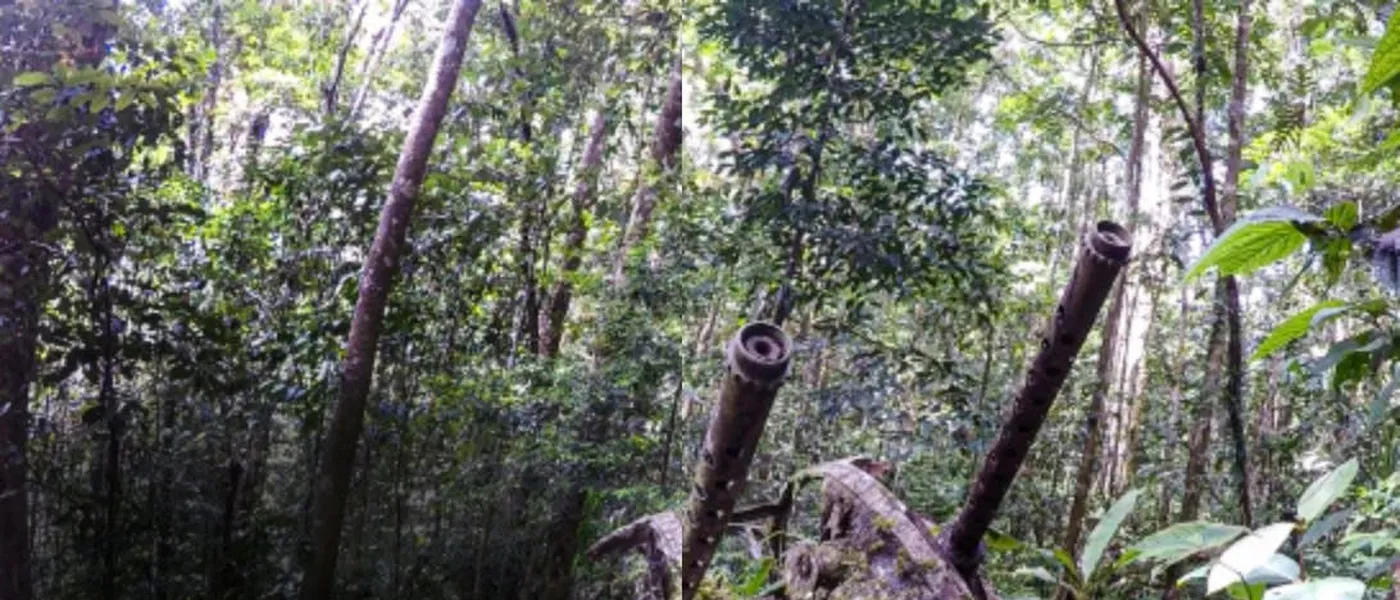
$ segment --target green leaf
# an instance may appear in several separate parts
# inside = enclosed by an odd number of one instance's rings
[[[41,72],[27,72],[18,75],[14,78],[13,83],[16,87],[29,87],[47,84],[52,81],[50,74]]]
[[[1240,539],[1230,546],[1210,569],[1207,581],[1207,594],[1212,594],[1234,583],[1242,580],[1249,574],[1261,568],[1266,568],[1278,549],[1288,538],[1294,527],[1294,523],[1282,522],[1259,529]]]
[[[1308,547],[1320,540],[1335,532],[1337,528],[1344,526],[1349,522],[1353,511],[1349,510],[1344,510],[1330,514],[1326,517],[1313,523],[1305,533],[1300,537],[1297,547],[1299,551]]]
[[[1352,228],[1356,223],[1358,219],[1358,208],[1354,201],[1346,201],[1329,207],[1324,214],[1327,221],[1331,223],[1341,230],[1346,231]]]
[[[1269,590],[1264,595],[1264,600],[1361,600],[1365,594],[1366,586],[1364,582],[1355,579],[1332,577],[1319,579],[1277,587]]]
[[[1294,223],[1322,221],[1321,217],[1290,207],[1274,207],[1251,213],[1233,225],[1216,239],[1186,275],[1187,282],[1193,280],[1212,267],[1216,267],[1222,276],[1246,274],[1286,257],[1302,247],[1308,238]]]
[[[767,582],[773,565],[773,559],[765,557],[758,567],[745,581],[737,590],[741,595],[748,596],[753,596],[763,589]]]
[[[1391,84],[1393,80],[1400,76],[1400,10],[1391,15],[1386,30],[1377,46],[1367,73],[1362,85],[1362,92],[1366,94],[1372,93],[1383,87]]]
[[[1131,562],[1152,561],[1159,560],[1169,565],[1201,552],[1212,550],[1228,543],[1249,531],[1243,527],[1199,521],[1192,521],[1173,525],[1150,535],[1130,547],[1128,551],[1137,552]]]
[[[1261,583],[1251,584],[1238,583],[1230,586],[1227,589],[1231,597],[1237,600],[1256,600],[1261,597],[1265,588],[1265,584]]]
[[[1021,542],[1010,536],[990,528],[983,539],[988,549],[1000,552],[1008,552],[1017,550],[1022,546]]]
[[[1345,303],[1335,300],[1327,300],[1314,305],[1288,318],[1274,328],[1259,345],[1251,356],[1251,362],[1264,358],[1293,341],[1305,335],[1313,324],[1313,318],[1320,310],[1343,307]]]
[[[1069,553],[1062,549],[1056,549],[1053,553],[1054,558],[1065,568],[1067,578],[1076,584],[1082,581],[1078,569]]]
[[[1126,493],[1109,508],[1086,539],[1086,543],[1081,555],[1079,566],[1084,581],[1090,580],[1110,541],[1133,509],[1137,500],[1142,493],[1142,489],[1135,489]]]
[[[1357,459],[1353,458],[1312,483],[1300,498],[1296,513],[1299,520],[1307,522],[1311,522],[1319,516],[1338,498],[1345,492],[1357,475],[1359,465]]]

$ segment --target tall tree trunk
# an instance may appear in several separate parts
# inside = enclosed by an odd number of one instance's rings
[[[1139,455],[1138,448],[1141,443],[1143,426],[1143,419],[1150,396],[1135,386],[1130,396],[1131,401],[1124,442],[1124,455],[1122,471],[1122,488],[1131,487],[1137,469]],[[1160,291],[1156,289],[1151,291],[1149,312],[1143,344],[1143,356],[1140,361],[1142,374],[1130,376],[1130,381],[1147,381],[1147,353],[1151,351],[1153,339],[1157,334]],[[1156,286],[1155,282],[1144,284]]]
[[[1230,190],[1231,201],[1223,205],[1218,203],[1211,158],[1207,145],[1205,127],[1205,76],[1207,69],[1205,50],[1205,14],[1203,0],[1192,0],[1193,62],[1197,78],[1194,114],[1183,99],[1175,81],[1133,26],[1124,0],[1114,0],[1120,23],[1141,51],[1145,53],[1162,79],[1188,128],[1201,167],[1202,201],[1214,232],[1217,237],[1233,222],[1236,207],[1235,190]],[[1240,336],[1238,287],[1233,277],[1221,277],[1217,284],[1211,342],[1207,355],[1218,361],[1229,360],[1229,386],[1221,396],[1231,415],[1232,429],[1238,429],[1235,441],[1236,474],[1241,483],[1247,480],[1247,459],[1240,405],[1243,394],[1242,342]],[[1236,35],[1235,79],[1231,96],[1231,145],[1239,143],[1242,134],[1246,57],[1249,24],[1248,7],[1241,5],[1240,20]],[[1206,366],[1206,394],[1219,393],[1222,364],[1212,362]],[[1240,508],[1244,521],[1252,521],[1247,485],[1240,487]],[[1201,481],[1188,477],[1186,496],[1199,496]],[[1208,444],[1193,449],[1192,461],[1203,467],[1205,458],[1194,454],[1206,452]],[[1210,423],[1197,423],[1195,429],[1204,431],[1203,439],[1208,441]],[[1238,150],[1232,147],[1231,152],[1235,159],[1234,177],[1238,178]],[[1218,331],[1222,327],[1230,336]]]
[[[402,255],[414,202],[426,172],[428,158],[460,73],[465,48],[482,0],[457,0],[453,5],[434,62],[401,153],[373,243],[365,259],[358,298],[341,373],[341,385],[317,479],[313,515],[313,557],[302,589],[303,600],[329,600],[333,595],[335,568],[356,446],[363,426],[365,402],[370,388],[379,337],[387,302]]]
[[[1096,380],[1084,426],[1084,442],[1068,519],[1061,545],[1070,552],[1075,553],[1082,530],[1084,518],[1087,512],[1102,444],[1102,427],[1106,398],[1112,386],[1114,362],[1117,358],[1119,331],[1123,315],[1126,284],[1128,277],[1120,277],[1115,287],[1104,322],[1096,369]],[[1091,58],[1090,76],[1085,82],[1080,98],[1080,111],[1090,101],[1098,70],[1098,56],[1096,52]],[[1130,234],[1134,225],[1138,193],[1130,182],[1128,192],[1129,218],[1126,223]],[[1128,180],[1134,183],[1135,162],[1141,162],[1141,145],[1135,148],[1138,156],[1128,158]],[[1072,171],[1066,174],[1066,190],[1072,190],[1075,175]],[[1075,205],[1075,199],[1066,197],[1065,206]],[[1078,220],[1071,218],[1067,221],[1073,224]],[[1076,240],[1080,231],[1075,227]],[[1079,133],[1076,125],[1076,140]]]
[[[586,216],[594,203],[596,183],[603,158],[607,132],[606,111],[600,108],[593,119],[588,142],[584,153],[576,187],[571,200],[571,225],[565,244],[558,280],[550,296],[550,303],[547,315],[541,324],[542,354],[547,357],[558,356],[572,298],[573,286],[572,280],[582,264],[582,250],[587,238],[588,230]]]
[[[1209,457],[1209,451],[1215,405],[1210,401],[1219,390],[1221,383],[1225,350],[1225,324],[1217,318],[1211,324],[1201,397],[1196,400],[1192,418],[1193,422],[1188,437],[1188,460],[1186,469],[1182,504],[1179,521],[1193,521],[1199,516],[1200,504],[1206,482],[1205,473]],[[1217,285],[1217,292],[1224,289]],[[1221,301],[1218,292],[1216,302]]]
[[[212,21],[210,29],[210,42],[213,46],[215,55],[214,60],[210,66],[204,95],[197,109],[196,118],[192,123],[194,130],[190,143],[192,152],[194,153],[191,172],[195,178],[201,181],[207,181],[209,174],[208,162],[212,156],[215,122],[214,114],[218,105],[218,96],[221,90],[228,57],[224,42],[223,21],[223,0],[215,0],[212,9]]]
[[[1183,389],[1186,379],[1186,370],[1191,363],[1187,358],[1187,341],[1190,336],[1189,319],[1189,287],[1183,286],[1181,292],[1179,317],[1176,328],[1178,332],[1175,356],[1178,363],[1170,367],[1171,379],[1171,388],[1168,412],[1166,416],[1166,431],[1164,436],[1162,462],[1163,468],[1170,472],[1174,466],[1176,448],[1179,441],[1180,417],[1182,406]],[[1164,477],[1159,494],[1158,528],[1166,528],[1170,523],[1172,500],[1176,486],[1170,484],[1168,478]]]
[[[531,182],[537,167],[535,162],[527,162],[525,169],[526,184],[513,189],[520,196],[516,199],[519,209],[519,223],[517,253],[518,267],[521,278],[522,302],[516,340],[523,340],[526,351],[532,354],[539,353],[539,297],[540,293],[536,268],[536,235],[543,217],[542,210],[545,203],[540,190]],[[524,70],[520,65],[521,55],[520,37],[514,17],[504,1],[498,4],[502,30],[511,48],[517,63],[513,71],[515,79],[527,90],[520,100],[517,125],[519,142],[527,147],[534,145],[531,121],[533,114],[533,93],[530,89]]]
[[[1089,74],[1084,83],[1077,102],[1069,152],[1069,159],[1066,165],[1059,195],[1058,209],[1063,211],[1063,223],[1070,228],[1068,246],[1072,254],[1075,250],[1080,232],[1077,226],[1080,221],[1078,206],[1079,189],[1083,178],[1079,175],[1083,169],[1082,159],[1083,116],[1099,72],[1099,52],[1096,46],[1091,52]],[[1058,269],[1066,247],[1065,243],[1057,239],[1051,255],[1049,274],[1051,282],[1058,281]]]
[[[637,191],[634,197],[630,216],[623,233],[622,242],[614,266],[613,280],[623,282],[624,267],[632,250],[647,234],[658,197],[657,180],[676,167],[682,138],[682,62],[678,56],[674,63],[666,96],[655,126],[654,137],[651,147],[652,164],[644,168],[650,171],[643,174]]]
[[[1234,465],[1239,507],[1245,526],[1252,526],[1253,521],[1246,437],[1243,414],[1244,393],[1243,350],[1240,297],[1237,280],[1231,277],[1225,279],[1227,321],[1229,336],[1227,356],[1227,385],[1224,398],[1229,420],[1234,448]],[[1228,140],[1225,178],[1222,188],[1221,217],[1216,227],[1217,237],[1233,223],[1238,206],[1238,193],[1245,118],[1244,106],[1247,96],[1248,57],[1251,20],[1249,0],[1240,0],[1234,47],[1234,69],[1228,115]]]
[[[36,353],[41,307],[50,274],[50,253],[44,240],[59,224],[58,206],[67,202],[74,182],[71,176],[63,175],[57,186],[30,176],[0,178],[0,211],[8,216],[0,220],[0,323],[0,383],[0,600],[29,600],[33,595],[29,511],[28,468],[26,456],[30,385],[36,370]],[[41,48],[39,52],[0,55],[0,74],[8,76],[28,71],[50,72],[59,54],[72,56],[79,67],[97,67],[106,57],[109,39],[116,29],[96,19],[61,24],[82,34],[73,44],[54,36],[54,43],[65,47]],[[24,160],[11,157],[43,156],[55,147],[44,122],[26,123],[0,141],[0,160]],[[22,31],[0,31],[0,44],[9,44],[11,37],[32,35]],[[47,166],[35,164],[29,173],[41,172]],[[59,10],[54,18],[70,17]],[[52,167],[70,168],[66,163]]]
[[[1114,290],[1108,314],[1105,318],[1096,369],[1096,382],[1086,416],[1081,458],[1077,473],[1073,498],[1061,547],[1075,555],[1088,508],[1102,443],[1102,424],[1106,399],[1112,383],[1113,366],[1117,351],[1118,328],[1122,317],[1124,301],[1124,280],[1120,279]]]

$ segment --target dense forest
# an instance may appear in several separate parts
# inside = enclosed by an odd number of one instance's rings
[[[1393,599],[1400,595],[1400,68],[1400,12],[1391,0],[500,0],[0,0],[0,600],[349,598],[498,599],[1100,598]]]

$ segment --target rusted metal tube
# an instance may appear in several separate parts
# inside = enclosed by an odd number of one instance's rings
[[[1050,409],[1122,268],[1130,258],[1132,241],[1129,233],[1117,223],[1102,221],[1085,238],[1078,261],[1069,283],[1063,292],[1053,318],[1040,342],[1040,349],[1006,419],[973,484],[972,491],[959,514],[944,532],[944,549],[948,558],[970,582],[981,560],[980,543],[1011,485]]]
[[[719,398],[712,413],[700,460],[697,465],[686,516],[682,557],[682,595],[684,600],[690,600],[694,597],[727,525],[731,519],[737,499],[742,493],[755,452],[778,390],[784,383],[789,372],[791,345],[789,337],[777,326],[766,323],[753,323],[742,328],[728,345],[726,352],[726,372]]]

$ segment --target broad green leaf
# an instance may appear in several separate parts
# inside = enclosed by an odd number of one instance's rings
[[[773,560],[770,558],[765,558],[758,567],[737,590],[741,595],[748,596],[753,596],[763,589],[767,582],[773,565]]]
[[[1282,586],[1268,590],[1264,595],[1264,600],[1361,600],[1365,594],[1366,586],[1364,582],[1355,579],[1335,577],[1330,577]]]
[[[1054,558],[1065,568],[1067,577],[1070,580],[1077,583],[1082,581],[1078,569],[1069,553],[1062,549],[1056,549],[1053,553]]]
[[[1349,521],[1353,513],[1352,509],[1335,512],[1311,524],[1309,528],[1299,539],[1297,548],[1301,551],[1336,531],[1338,527],[1345,526]]]
[[[1199,521],[1191,521],[1173,525],[1150,535],[1130,547],[1128,551],[1137,552],[1131,562],[1154,561],[1160,560],[1166,564],[1172,564],[1198,553],[1215,549],[1228,543],[1249,531],[1243,527]]]
[[[1288,538],[1294,527],[1293,523],[1282,522],[1271,525],[1253,532],[1237,541],[1227,549],[1210,569],[1207,581],[1207,594],[1212,594],[1235,582],[1240,581],[1249,574],[1265,566],[1272,558],[1278,549]]]
[[[1237,600],[1257,600],[1262,596],[1265,586],[1263,583],[1255,584],[1248,584],[1238,583],[1228,587],[1227,589],[1231,597]]]
[[[988,549],[1003,552],[1008,552],[1016,550],[1022,546],[1021,542],[1010,536],[995,530],[989,529],[984,538],[984,541]]]
[[[1300,521],[1311,522],[1319,516],[1338,498],[1345,492],[1357,475],[1358,469],[1357,459],[1353,458],[1312,483],[1300,497],[1296,514]]]
[[[1342,231],[1346,231],[1352,228],[1356,223],[1358,219],[1358,209],[1356,203],[1351,201],[1346,201],[1334,205],[1328,208],[1324,213],[1325,219]]]
[[[17,75],[13,80],[13,84],[18,87],[30,87],[49,83],[53,80],[48,73],[38,72],[27,72]]]
[[[1288,318],[1273,329],[1259,345],[1251,357],[1251,362],[1264,358],[1293,341],[1305,335],[1313,323],[1313,318],[1320,310],[1344,307],[1345,303],[1335,300],[1328,300],[1314,305]]]
[[[1193,280],[1212,267],[1216,268],[1222,276],[1247,274],[1288,256],[1303,246],[1307,238],[1294,223],[1322,221],[1321,217],[1289,207],[1274,207],[1251,213],[1230,227],[1216,239],[1186,275],[1187,282]]]
[[[1390,85],[1400,74],[1400,10],[1391,15],[1385,32],[1377,46],[1373,55],[1369,69],[1363,81],[1362,88],[1363,93],[1370,94],[1385,86]]]
[[[1137,500],[1142,493],[1142,489],[1135,489],[1126,493],[1109,508],[1086,539],[1086,543],[1081,555],[1079,566],[1084,581],[1090,581],[1096,568],[1102,557],[1110,541],[1133,509]]]

